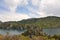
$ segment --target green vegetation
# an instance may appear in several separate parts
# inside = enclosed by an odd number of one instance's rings
[[[18,30],[24,29],[28,29],[29,27],[33,27],[46,28],[60,28],[60,17],[52,16],[47,16],[49,17],[39,18],[35,18],[23,20],[19,21],[15,21],[3,22],[0,21],[0,29],[20,29]]]
[[[60,40],[60,35],[48,36],[43,36],[45,35],[41,36],[43,35],[38,36],[34,36],[34,34],[31,39],[29,36],[19,35],[14,35],[12,36],[8,34],[6,35],[5,36],[0,34],[0,40]]]
[[[11,35],[13,36],[9,35],[9,33],[5,34],[7,35],[1,35],[0,33],[0,40],[60,40],[60,35],[52,35],[54,36],[48,35],[42,32],[42,29],[45,28],[60,28],[60,17],[50,16],[47,17],[41,18],[36,18],[28,19],[19,21],[15,21],[5,22],[1,22],[0,20],[0,29],[6,29],[10,30],[8,29],[18,30],[22,30],[26,29],[28,31],[26,31],[20,35]]]

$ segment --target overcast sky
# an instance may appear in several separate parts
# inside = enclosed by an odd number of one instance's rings
[[[4,22],[5,21],[18,21],[24,19],[32,18],[36,18],[48,16],[60,16],[60,0],[0,0],[0,20]]]

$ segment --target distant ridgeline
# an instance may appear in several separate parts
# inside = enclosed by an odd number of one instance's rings
[[[41,29],[42,28],[60,28],[60,17],[52,16],[47,16],[49,17],[37,18],[33,18],[20,21],[15,21],[3,22],[0,21],[0,29],[15,29],[19,30],[23,29],[36,28],[36,27]]]

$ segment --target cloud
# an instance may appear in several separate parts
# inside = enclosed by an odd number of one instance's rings
[[[60,1],[59,3],[60,0],[43,0],[45,1],[42,0],[42,2],[40,6],[41,6],[39,10],[40,10],[41,13],[41,11],[46,13],[46,15],[54,15],[52,16],[60,15],[60,10],[59,12],[60,8]]]
[[[27,19],[30,18],[27,14],[20,13],[22,14],[17,13],[5,12],[4,13],[0,15],[0,20],[4,21],[2,22],[9,21],[19,21],[23,19]]]
[[[9,7],[11,12],[15,12],[18,5],[22,6],[23,5],[27,5],[28,4],[28,0],[4,0],[5,4]]]
[[[8,7],[10,11],[4,11],[0,12],[0,20],[4,21],[2,22],[9,21],[18,21],[24,19],[30,18],[27,14],[21,13],[16,13],[16,9],[18,5],[27,5],[27,3],[28,5],[27,0],[4,0],[5,5],[8,6]]]
[[[59,12],[60,8],[60,0],[39,0],[35,1],[37,0],[32,0],[32,4],[38,7],[38,10],[33,9],[31,10],[33,14],[34,11],[35,14],[39,14],[38,18],[39,17],[40,17],[43,16],[41,17],[46,16],[59,16],[60,14],[60,10]],[[30,11],[30,8],[29,9]]]
[[[16,8],[19,3],[19,0],[4,0],[5,3],[9,8],[11,12],[15,12]]]
[[[41,0],[32,0],[32,5],[38,6]]]
[[[15,21],[16,20],[17,21],[17,20],[22,20],[23,19],[31,18],[32,17],[33,18],[45,17],[45,16],[60,16],[60,0],[3,0],[4,2],[0,2],[0,20],[2,20],[2,21]],[[3,10],[10,10],[10,11],[3,11]],[[16,11],[19,11],[19,12],[16,12]],[[2,10],[2,9],[4,9]],[[3,4],[3,5],[2,5]],[[2,11],[1,11],[2,10]]]
[[[36,18],[40,17],[51,16],[59,16],[60,14],[60,10],[59,12],[60,8],[60,1],[59,3],[60,0],[32,0],[30,1],[30,5],[28,4],[30,6],[24,7],[30,11],[31,12],[27,14],[30,15],[31,17],[38,17]],[[34,16],[32,16],[32,15],[33,15]]]
[[[2,22],[9,21],[18,21],[24,19],[30,18],[27,14],[21,13],[16,13],[16,9],[18,5],[22,5],[20,6],[25,5],[29,4],[28,3],[27,0],[4,0],[5,5],[9,7],[6,8],[9,8],[10,11],[4,11],[0,12],[0,20],[4,21]]]

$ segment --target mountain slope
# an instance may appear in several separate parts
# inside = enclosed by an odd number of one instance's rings
[[[18,28],[24,27],[22,28],[29,27],[33,27],[37,26],[35,27],[47,28],[60,28],[60,17],[52,16],[47,16],[49,17],[39,18],[33,18],[20,21],[15,22],[14,20],[14,22],[12,21],[8,22],[0,23],[0,28],[4,27],[2,28],[10,27],[11,24],[13,29],[14,27],[15,29]]]
[[[60,17],[52,16],[47,16],[49,17],[40,18],[36,18],[30,19],[19,21],[20,23],[25,24],[37,25],[38,26],[43,27],[47,28],[46,27],[54,28],[55,27],[60,27]]]

